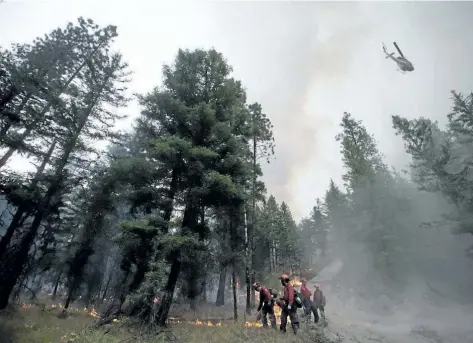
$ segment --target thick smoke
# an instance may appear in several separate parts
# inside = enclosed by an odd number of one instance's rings
[[[306,208],[314,204],[301,204],[296,200],[301,198],[299,186],[304,184],[304,191],[326,189],[329,177],[337,180],[342,172],[338,144],[334,139],[343,112],[336,118],[325,112],[330,101],[318,104],[314,99],[338,97],[328,91],[331,87],[354,93],[353,97],[343,96],[356,102],[359,89],[343,87],[353,73],[362,78],[358,85],[374,92],[365,98],[369,103],[359,105],[366,113],[352,113],[358,119],[360,115],[370,131],[373,127],[387,133],[373,132],[382,141],[381,150],[403,161],[386,160],[388,164],[403,165],[407,158],[399,140],[391,141],[389,116],[392,112],[407,117],[427,116],[444,117],[449,105],[448,90],[466,85],[453,82],[448,70],[433,70],[447,54],[453,68],[460,68],[450,50],[440,50],[442,32],[453,33],[467,23],[465,6],[455,11],[446,5],[414,4],[315,3],[228,3],[216,5],[216,28],[224,36],[231,37],[226,44],[216,47],[229,57],[237,75],[248,88],[249,100],[260,101],[274,124],[277,159],[265,168],[265,180],[270,193],[287,202],[296,218],[307,214]],[[428,227],[421,223],[443,219],[442,214],[453,210],[442,196],[417,191],[412,183],[405,192],[411,197],[410,214],[396,213],[403,227],[402,239],[409,247],[408,262],[399,262],[395,268],[405,282],[402,288],[386,281],[373,267],[373,257],[364,241],[357,241],[348,236],[331,237],[331,259],[343,261],[343,266],[338,274],[323,284],[329,295],[327,312],[332,323],[357,323],[359,328],[379,332],[386,340],[404,342],[423,327],[429,328],[445,341],[467,342],[464,335],[473,322],[471,305],[473,282],[471,278],[472,262],[466,257],[465,250],[471,243],[472,237],[452,235],[452,225]],[[416,61],[416,74],[402,79],[389,74],[394,79],[373,75],[370,64],[396,68],[382,58],[380,44],[383,39],[401,39],[408,55]],[[312,173],[326,177],[311,184]],[[344,110],[351,111],[352,103],[346,102]],[[362,331],[358,341],[367,341]],[[457,51],[465,51],[465,42]],[[351,80],[351,86],[357,86],[357,80]],[[351,230],[351,223],[347,223],[346,232]],[[382,110],[375,118],[370,114]],[[309,170],[313,165],[321,170]]]
[[[473,276],[469,271],[473,270],[473,260],[467,257],[466,250],[473,245],[473,237],[469,235],[454,235],[452,231],[453,225],[445,220],[444,214],[454,213],[454,209],[441,195],[418,191],[414,185],[406,184],[402,192],[409,203],[409,211],[393,209],[394,215],[398,217],[400,225],[398,231],[407,261],[395,261],[388,279],[402,278],[406,283],[399,287],[396,282],[389,283],[379,270],[375,270],[375,257],[368,242],[355,239],[350,232],[356,224],[351,219],[342,230],[336,228],[329,241],[330,257],[344,265],[336,275],[326,275],[322,271],[318,281],[326,287],[331,299],[330,307],[334,312],[343,315],[345,321],[356,323],[358,328],[363,328],[379,333],[390,343],[397,334],[403,343],[417,335],[428,335],[435,336],[438,342],[465,342],[467,336],[472,334],[473,310]],[[373,229],[365,226],[366,232]],[[430,221],[433,225],[424,225]]]
[[[331,118],[317,109],[319,108],[312,100],[314,93],[342,81],[344,76],[349,73],[354,55],[346,52],[354,51],[366,32],[375,28],[363,22],[362,4],[354,3],[278,3],[225,3],[216,6],[216,24],[223,34],[233,38],[227,44],[218,46],[226,55],[233,57],[230,62],[234,65],[237,76],[248,87],[250,100],[254,99],[260,102],[274,124],[274,133],[276,141],[276,159],[269,166],[265,167],[265,180],[269,191],[278,198],[287,202],[297,219],[306,214],[300,210],[305,205],[296,202],[294,195],[302,175],[309,173],[309,167],[320,162],[320,155],[325,153],[327,138],[331,143],[334,138],[323,135],[329,128],[332,133],[338,124],[338,118]]]

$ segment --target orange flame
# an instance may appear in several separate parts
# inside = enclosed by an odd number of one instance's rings
[[[215,327],[220,327],[224,323],[220,322],[202,321],[198,319],[194,321],[181,321],[177,318],[169,317],[167,321],[170,324],[174,324],[185,323],[198,326]],[[100,314],[93,308],[89,309],[85,308],[83,310],[75,308],[69,308],[69,311],[76,312],[76,313],[85,312],[89,316],[96,318],[100,318]],[[245,321],[245,327],[253,327],[257,328],[262,327],[262,323],[259,321]],[[274,312],[277,324],[280,324],[281,310],[280,306],[274,305]],[[60,309],[64,308],[62,304],[54,304],[47,306],[47,308],[56,309],[56,308]],[[20,307],[27,309],[35,307],[37,305],[23,303]],[[113,319],[113,323],[119,323],[120,319]]]
[[[255,322],[248,322],[248,320],[245,324],[246,327],[262,327],[262,323],[257,321]]]
[[[86,310],[89,316],[91,316],[95,318],[99,318],[100,316],[94,308],[91,308],[93,309],[87,311],[87,310],[88,309],[84,309]]]
[[[202,326],[221,326],[222,324],[221,322],[213,323],[210,321],[204,322],[197,319],[193,322],[190,323],[195,325]]]
[[[95,318],[99,318],[100,316],[98,312],[93,308],[89,309],[85,308],[82,310],[88,315]],[[48,306],[45,306],[46,309],[62,309],[65,307],[61,304],[52,304]],[[37,305],[23,303],[20,307],[27,309],[35,307]],[[77,313],[81,312],[81,310],[76,308],[69,308],[68,311]]]

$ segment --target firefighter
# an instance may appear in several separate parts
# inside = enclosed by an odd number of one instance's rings
[[[299,322],[297,314],[297,306],[294,301],[295,299],[294,287],[290,283],[290,279],[287,274],[282,274],[280,278],[281,283],[284,288],[284,294],[281,300],[280,305],[282,310],[281,313],[281,318],[280,331],[286,332],[287,321],[287,317],[289,316],[294,334],[296,334],[299,327]]]
[[[313,297],[313,303],[316,309],[318,308],[320,312],[322,318],[325,320],[325,311],[326,299],[324,294],[322,290],[318,284],[314,284],[315,289]]]
[[[257,310],[259,313],[261,310],[261,320],[264,328],[268,327],[267,321],[267,317],[269,317],[270,323],[272,328],[276,329],[276,321],[274,311],[274,301],[272,296],[270,292],[267,288],[262,286],[258,281],[253,284],[253,289],[259,293],[259,297],[260,301]]]
[[[302,294],[303,298],[304,311],[306,318],[307,323],[309,321],[311,316],[311,312],[313,313],[314,317],[314,322],[317,323],[319,319],[317,308],[313,303],[311,299],[312,292],[311,294],[310,290],[307,287],[307,279],[303,278],[301,280],[302,284],[300,288],[300,293]]]

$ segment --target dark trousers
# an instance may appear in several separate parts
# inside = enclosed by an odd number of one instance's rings
[[[287,308],[287,306],[282,309],[281,315],[281,319],[280,330],[284,332],[286,332],[287,320],[288,316],[290,318],[291,324],[294,334],[296,334],[299,327],[299,322],[297,314],[297,308],[295,304],[294,305],[289,311]]]
[[[303,300],[304,312],[306,317],[306,321],[309,321],[311,317],[311,312],[314,316],[314,321],[316,324],[319,320],[319,316],[318,314],[316,305],[309,299],[305,299]]]
[[[263,327],[267,328],[269,326],[268,325],[267,321],[268,317],[272,328],[276,328],[276,320],[274,312],[274,303],[269,303],[271,304],[263,304],[261,311],[261,315],[262,315],[261,319],[263,326]]]

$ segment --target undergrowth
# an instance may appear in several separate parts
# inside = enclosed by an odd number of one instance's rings
[[[290,332],[284,334],[275,330],[251,327],[247,327],[242,323],[230,323],[219,326],[200,326],[189,323],[174,324],[165,330],[152,330],[139,327],[125,318],[108,325],[98,328],[93,325],[95,321],[93,317],[88,316],[86,312],[75,312],[65,318],[58,318],[59,310],[45,310],[38,307],[30,308],[17,308],[6,311],[0,311],[0,335],[2,343],[174,343],[241,343],[246,342],[255,343],[269,342],[276,343],[299,342],[303,343],[314,342],[326,343],[318,337],[314,337],[313,331],[303,329],[296,337]]]

